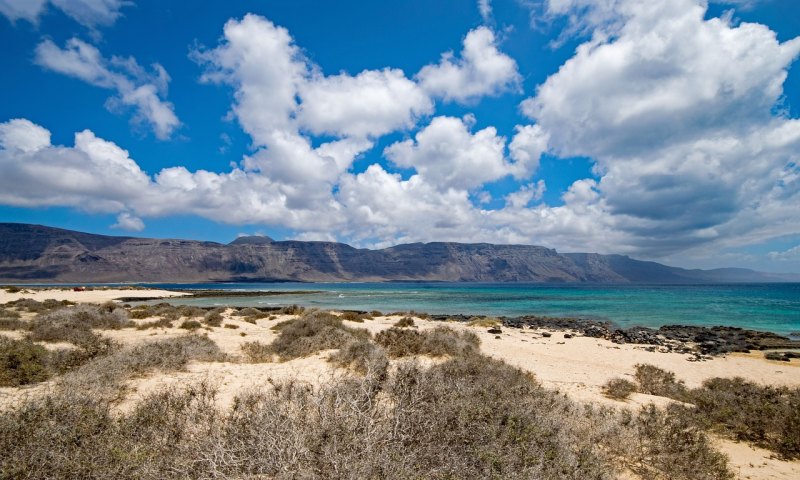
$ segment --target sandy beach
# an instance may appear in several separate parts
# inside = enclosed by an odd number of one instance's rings
[[[502,328],[501,332],[489,333],[487,328],[447,321],[445,325],[457,331],[471,331],[478,335],[482,353],[533,374],[545,387],[557,390],[580,402],[591,402],[622,409],[636,409],[651,402],[662,407],[673,400],[635,392],[627,401],[612,400],[603,395],[601,386],[614,377],[632,379],[636,364],[651,364],[672,372],[690,388],[699,386],[708,378],[738,376],[763,385],[800,386],[800,361],[782,362],[764,360],[762,352],[723,355],[702,362],[690,361],[691,355],[650,351],[640,345],[616,344],[604,339],[567,335],[575,332],[521,328]],[[270,343],[279,335],[272,327],[295,316],[279,315],[249,323],[229,309],[222,313],[224,328],[207,328],[203,331],[231,360],[224,362],[191,362],[184,371],[148,375],[129,381],[127,395],[117,407],[125,412],[142,397],[163,388],[205,379],[220,389],[216,400],[221,407],[228,407],[236,395],[250,388],[292,378],[313,385],[319,385],[342,373],[327,360],[330,350],[285,362],[249,363],[243,361],[241,346],[244,342]],[[715,440],[716,446],[730,457],[731,464],[741,478],[800,479],[800,462],[779,461],[768,451],[719,438]],[[145,289],[100,289],[88,291],[76,291],[60,289],[39,289],[14,293],[0,290],[0,304],[22,298],[67,300],[82,303],[101,303],[123,297],[173,297],[183,293]],[[97,331],[124,345],[134,345],[153,340],[185,335],[186,329],[174,327],[142,330],[129,328]],[[36,386],[21,388],[0,388],[0,406],[7,407],[47,389],[50,381]],[[365,329],[375,334],[394,325],[401,316],[382,316],[360,323],[345,321],[345,326]],[[441,326],[443,322],[414,318],[414,328],[422,331]],[[0,331],[1,335],[19,338],[19,332]],[[159,320],[153,317],[134,320],[138,324]]]
[[[90,288],[78,291],[68,287],[60,288],[22,287],[20,291],[10,292],[5,289],[0,288],[0,304],[9,302],[24,298],[28,298],[38,301],[49,299],[60,301],[64,300],[79,303],[102,303],[122,298],[148,298],[159,297],[168,298],[187,295],[186,293],[155,289],[129,288]]]

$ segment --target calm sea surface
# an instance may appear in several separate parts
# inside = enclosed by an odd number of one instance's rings
[[[295,304],[326,309],[379,310],[385,312],[413,310],[436,314],[481,314],[499,316],[516,316],[530,314],[610,320],[621,327],[638,326],[656,327],[667,324],[684,324],[708,326],[722,325],[769,331],[785,335],[800,331],[800,283],[786,284],[664,285],[505,284],[421,283],[290,283],[226,284],[159,284],[147,286],[165,288],[287,292],[282,294],[256,297],[222,297],[177,300],[173,302],[201,306],[223,305],[252,306],[278,306]],[[291,293],[299,290],[313,290],[317,293]]]

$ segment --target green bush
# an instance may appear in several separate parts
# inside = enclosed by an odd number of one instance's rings
[[[687,401],[687,389],[682,381],[677,380],[674,373],[649,364],[637,364],[635,367],[635,378],[639,386],[639,391],[642,393],[670,398],[682,401]]]
[[[602,390],[604,395],[610,398],[618,400],[624,400],[637,390],[636,384],[628,380],[620,378],[615,378],[610,380],[604,385]]]
[[[50,377],[50,373],[47,368],[47,361],[48,353],[45,348],[28,340],[14,340],[0,335],[0,387],[14,387],[44,381]]]
[[[370,334],[365,330],[355,329],[344,326],[340,318],[327,312],[314,312],[295,319],[280,323],[272,328],[280,332],[280,333],[270,346],[274,354],[278,355],[283,360],[304,357],[323,350],[341,348],[353,341],[370,339]]]
[[[697,408],[687,410],[687,414],[694,414],[706,426],[727,434],[738,440],[744,440],[771,450],[786,459],[800,459],[800,388],[763,386],[738,378],[716,378],[705,381],[702,387],[690,392],[691,401]]]
[[[375,338],[376,343],[385,348],[389,356],[393,358],[417,355],[444,356],[456,356],[477,353],[480,342],[478,338],[474,333],[466,331],[459,333],[445,327],[437,327],[431,330],[423,331],[409,330],[392,327],[377,334]]]
[[[189,330],[194,330],[198,329],[202,327],[201,323],[195,320],[184,320],[179,326],[179,328]]]

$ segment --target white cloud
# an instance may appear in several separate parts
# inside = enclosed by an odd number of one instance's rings
[[[470,189],[510,174],[510,169],[504,158],[505,139],[497,135],[495,127],[488,127],[472,134],[461,119],[452,117],[435,117],[430,124],[416,134],[415,139],[395,143],[387,147],[384,153],[387,158],[400,167],[413,168],[429,183],[443,189],[451,188]]]
[[[314,76],[300,86],[301,106],[297,116],[300,125],[315,134],[331,134],[343,136],[374,137],[398,130],[413,127],[420,116],[431,113],[433,105],[427,95],[413,82],[405,77],[402,71],[388,68],[380,71],[370,70],[364,71],[354,77],[346,74],[325,77],[321,75]]]
[[[110,227],[129,231],[136,231],[136,232],[144,230],[145,225],[141,218],[134,216],[127,212],[123,212],[117,216],[117,222]]]
[[[465,38],[460,58],[455,58],[451,51],[443,55],[439,63],[423,67],[417,75],[420,86],[430,94],[448,101],[467,103],[487,95],[498,95],[503,92],[518,90],[521,79],[515,60],[498,50],[495,35],[489,27],[481,26],[469,32]]]
[[[784,261],[796,261],[800,260],[800,245],[798,245],[788,249],[784,251],[772,251],[768,253],[768,257],[773,260]]]
[[[50,132],[26,120],[13,120],[0,125],[3,138],[0,160],[3,174],[0,178],[0,201],[5,204],[29,207],[40,206],[73,206],[87,211],[102,212],[123,211],[126,200],[146,194],[149,183],[148,177],[129,156],[127,152],[114,144],[98,138],[88,130],[75,134],[75,147],[52,146],[49,140]],[[8,134],[9,130],[13,132],[11,143]]]
[[[492,9],[491,0],[478,0],[478,6],[479,12],[482,18],[485,23],[491,20],[492,13]]]
[[[13,119],[0,125],[0,147],[6,150],[13,151],[19,151],[25,153],[31,153],[46,147],[50,145],[50,132],[26,119]]]
[[[138,219],[173,214],[195,214],[226,223],[279,225],[296,231],[299,238],[336,238],[374,246],[429,240],[542,244],[564,250],[627,253],[652,257],[681,254],[687,258],[800,232],[800,121],[775,113],[789,66],[800,51],[800,40],[778,43],[774,32],[757,24],[730,25],[725,19],[705,19],[702,4],[688,0],[657,0],[647,3],[619,0],[609,1],[608,18],[585,23],[592,36],[558,72],[551,75],[522,108],[536,123],[518,126],[509,140],[490,127],[477,129],[475,115],[436,117],[406,140],[393,143],[383,151],[387,160],[414,171],[399,175],[375,163],[356,175],[350,171],[354,159],[371,148],[379,135],[413,128],[432,111],[429,95],[446,96],[427,85],[440,75],[458,88],[446,98],[459,101],[499,92],[510,85],[469,74],[474,57],[466,53],[425,68],[413,80],[392,68],[327,76],[304,56],[287,31],[255,15],[226,23],[224,38],[216,48],[195,53],[206,66],[205,80],[230,85],[234,91],[233,114],[252,139],[254,151],[229,172],[190,171],[183,167],[167,168],[150,177],[123,150],[88,131],[77,133],[74,148],[50,145],[50,132],[22,118],[0,124],[0,203],[15,205],[65,205]],[[148,74],[133,59],[104,61],[98,51],[76,45],[63,51],[71,55],[53,68],[94,84],[112,84],[105,72],[122,73],[134,83],[151,85],[154,95],[165,95],[169,77],[162,69]],[[563,205],[553,207],[540,202],[546,188],[544,180],[532,181],[543,152],[593,158],[595,178],[577,179],[562,195]],[[488,209],[494,203],[485,185],[512,175],[523,186],[496,196],[503,208]],[[498,53],[490,29],[470,31],[468,39],[491,35],[477,50]],[[563,15],[571,15],[590,4],[587,0],[563,0]]]
[[[101,26],[107,27],[113,25],[120,16],[122,7],[133,4],[126,0],[50,0],[52,4],[79,23],[90,28]]]
[[[527,208],[531,202],[540,200],[546,190],[546,185],[544,180],[540,180],[537,182],[524,185],[518,190],[506,195],[505,199],[505,203],[507,207],[514,209]]]
[[[533,175],[538,169],[541,155],[547,151],[549,138],[549,134],[537,125],[527,125],[523,126],[517,125],[515,128],[515,133],[509,146],[510,156],[516,163],[513,170],[514,176],[518,178],[527,178]]]
[[[79,79],[89,84],[115,91],[117,95],[109,99],[107,106],[113,110],[122,107],[133,107],[135,111],[134,121],[148,123],[158,138],[166,139],[181,125],[171,103],[161,98],[166,95],[169,76],[161,65],[153,65],[154,73],[149,74],[132,58],[113,57],[109,60],[104,58],[97,48],[76,38],[71,38],[63,50],[50,40],[45,40],[36,47],[36,62],[43,67],[56,72]]]
[[[120,9],[133,3],[125,0],[50,0],[51,4],[79,23],[91,29],[101,26],[105,27],[113,25],[121,15]],[[35,24],[38,23],[39,18],[46,9],[48,0],[0,0],[0,13],[13,22],[19,19],[23,19]]]
[[[602,198],[603,212],[627,239],[624,244],[650,256],[732,242],[744,244],[800,230],[800,218],[783,207],[797,197],[797,183],[786,182],[798,160],[798,121],[774,115],[773,107],[780,101],[788,67],[800,52],[800,38],[779,44],[774,33],[762,25],[745,23],[735,26],[720,18],[704,19],[705,5],[693,0],[661,0],[645,3],[628,0],[602,1],[566,0],[549,3],[566,15],[577,15],[595,8],[594,16],[581,17],[592,30],[593,38],[577,48],[576,54],[538,88],[537,95],[523,102],[522,108],[549,137],[548,147],[561,156],[584,156],[594,158],[600,181],[589,190],[567,192],[566,196],[590,194]],[[769,227],[758,218],[770,218]]]
[[[12,22],[22,19],[26,20],[32,23],[38,23],[38,19],[45,7],[47,0],[0,0],[0,13],[6,17]]]

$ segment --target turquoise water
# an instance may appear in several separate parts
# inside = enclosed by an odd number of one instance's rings
[[[207,289],[283,292],[288,293],[259,297],[222,297],[191,299],[173,302],[202,306],[222,305],[253,306],[278,306],[295,304],[326,309],[379,310],[385,312],[413,310],[435,314],[454,314],[506,316],[534,315],[559,316],[609,320],[622,327],[638,326],[657,327],[668,324],[682,324],[708,326],[722,325],[774,332],[785,335],[800,331],[800,284],[654,285],[514,284],[414,283],[291,283],[227,284],[168,284],[148,285],[160,288]],[[313,290],[318,293],[293,294],[298,290]]]

